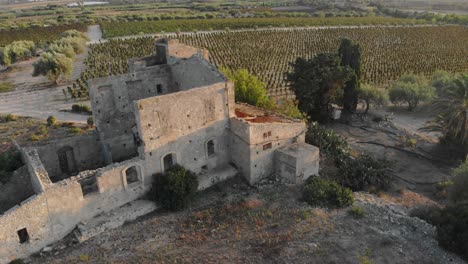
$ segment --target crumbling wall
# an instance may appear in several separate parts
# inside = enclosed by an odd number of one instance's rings
[[[0,214],[15,206],[20,204],[23,201],[35,194],[31,182],[31,178],[28,171],[27,167],[25,165],[14,171],[9,181],[3,184],[0,184]]]
[[[233,87],[223,82],[209,86],[141,100],[136,103],[136,113],[139,133],[144,144],[141,149],[140,155],[145,156],[147,173],[152,174],[163,171],[163,159],[165,155],[173,153],[174,157],[174,163],[178,163],[193,171],[198,172],[204,169],[211,169],[217,166],[221,166],[229,161],[228,138],[228,120],[230,113],[229,101],[228,92]],[[215,154],[209,156],[205,145],[212,139],[215,146]]]
[[[38,154],[43,165],[47,171],[49,176],[54,183],[70,176],[75,175],[80,171],[95,169],[103,166],[104,164],[102,149],[101,145],[97,137],[93,134],[87,134],[49,142],[47,144],[36,147]],[[61,152],[64,148],[70,148],[73,153],[74,160],[71,161],[72,157],[69,157],[69,162],[74,162],[76,166],[76,172],[70,174],[66,171],[62,171],[60,158]]]
[[[179,90],[182,91],[194,88],[195,87],[209,86],[210,85],[221,82],[225,82],[224,76],[220,73],[218,69],[211,64],[199,55],[194,56],[187,59],[178,60],[173,64],[171,66],[173,79]]]
[[[89,80],[91,104],[93,111],[93,115],[101,143],[108,146],[111,156],[114,161],[120,161],[134,157],[137,153],[137,136],[133,130],[135,126],[135,119],[132,109],[132,102],[141,99],[171,92],[173,88],[171,73],[169,65],[159,65],[150,67],[131,73]]]
[[[103,212],[109,211],[137,199],[146,193],[150,186],[144,182],[151,182],[146,179],[141,160],[135,159],[121,163],[117,163],[94,171],[82,172],[77,176],[52,184],[47,185],[43,192],[33,196],[21,204],[0,215],[0,263],[6,263],[14,259],[27,256],[64,237],[72,231],[79,222],[89,219]],[[86,177],[96,177],[98,188],[96,192],[84,195],[79,181]],[[133,166],[139,166],[139,180],[130,184],[126,183],[125,170]],[[21,243],[17,232],[25,228],[29,237],[28,241]]]
[[[249,141],[250,135],[249,123],[241,119],[235,118],[230,118],[230,147],[232,163],[234,164],[241,174],[248,178],[251,173],[251,163],[250,159],[251,153],[251,149]]]

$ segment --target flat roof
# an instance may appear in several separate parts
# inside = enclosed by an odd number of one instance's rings
[[[256,107],[246,104],[235,104],[235,111],[236,117],[244,120],[250,123],[300,123],[303,121],[296,119],[290,118],[274,112],[269,111]]]

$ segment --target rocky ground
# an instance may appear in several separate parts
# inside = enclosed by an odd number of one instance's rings
[[[70,237],[28,260],[32,263],[464,263],[460,258],[439,248],[434,238],[435,230],[432,226],[417,218],[408,216],[409,208],[419,204],[425,204],[429,201],[422,196],[408,191],[398,193],[388,194],[382,198],[366,193],[355,193],[356,204],[365,210],[364,218],[356,218],[349,213],[349,209],[325,209],[312,207],[300,200],[300,186],[288,186],[275,182],[253,188],[238,179],[232,179],[197,195],[189,209],[175,213],[166,212],[160,210],[129,223],[120,228],[108,231],[81,244],[75,244]],[[405,197],[412,197],[411,203],[404,203]]]

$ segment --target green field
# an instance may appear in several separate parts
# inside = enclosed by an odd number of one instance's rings
[[[468,50],[466,44],[468,40],[468,28],[461,26],[423,26],[421,27],[386,27],[364,28],[305,29],[283,30],[271,30],[236,32],[220,32],[189,34],[180,34],[179,38],[181,42],[191,45],[208,49],[210,53],[210,59],[215,65],[235,69],[247,68],[251,73],[259,76],[262,81],[266,82],[270,96],[284,96],[290,94],[285,81],[285,73],[290,70],[289,63],[293,62],[297,57],[311,57],[318,53],[337,51],[341,38],[346,37],[354,40],[361,45],[363,53],[363,82],[372,83],[383,86],[396,79],[403,74],[411,72],[430,76],[437,69],[442,69],[454,72],[468,71]],[[92,45],[89,56],[86,62],[87,68],[79,82],[75,84],[75,89],[81,90],[81,97],[87,95],[86,79],[107,76],[127,72],[127,59],[151,54],[154,50],[154,39],[146,37],[142,38],[121,40],[111,40],[105,43]]]
[[[101,23],[101,27],[106,38],[118,37],[132,35],[154,33],[203,30],[203,31],[212,30],[239,29],[243,29],[259,27],[291,27],[314,26],[329,26],[352,25],[385,25],[406,24],[427,23],[423,20],[377,17],[345,17],[323,18],[302,18],[280,17],[274,17],[272,18],[239,18],[217,19],[191,19],[169,20],[147,21],[125,22],[105,22]]]
[[[58,39],[59,35],[65,31],[70,29],[74,29],[85,32],[87,28],[87,25],[79,23],[75,24],[50,26],[46,27],[32,27],[23,29],[0,30],[0,47],[5,46],[9,44],[14,41],[23,40],[29,40],[33,41],[37,43],[42,42],[50,42],[54,40]]]

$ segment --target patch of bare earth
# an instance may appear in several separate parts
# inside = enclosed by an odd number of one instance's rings
[[[404,207],[390,201],[365,193],[355,193],[356,203],[366,211],[364,218],[356,219],[349,214],[347,209],[332,210],[312,207],[300,200],[300,186],[287,186],[277,183],[270,184],[255,188],[250,187],[239,180],[233,179],[199,194],[193,202],[190,209],[175,213],[158,211],[127,224],[118,229],[108,231],[84,243],[75,245],[69,240],[65,240],[53,246],[54,250],[41,253],[31,259],[31,263],[412,263],[463,263],[458,257],[439,248],[434,238],[434,228],[420,219],[409,217]]]

